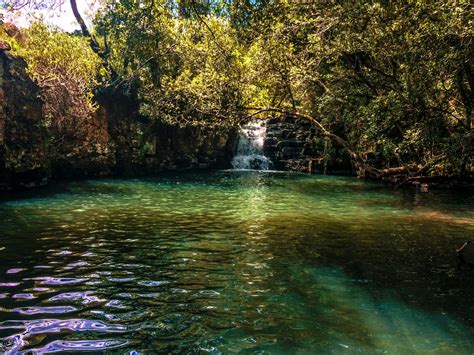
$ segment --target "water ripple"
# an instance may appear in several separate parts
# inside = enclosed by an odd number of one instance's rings
[[[35,320],[15,320],[0,322],[0,330],[13,329],[23,329],[25,333],[31,335],[31,334],[54,333],[65,330],[76,331],[92,331],[108,333],[122,333],[127,331],[127,327],[119,324],[108,324],[98,320],[78,319],[58,320],[60,319],[37,319]]]
[[[87,291],[83,292],[79,292],[61,293],[52,297],[47,300],[49,302],[75,301],[80,301],[84,304],[92,303],[97,302],[105,302],[106,300],[107,299],[102,299],[96,296],[94,296],[92,291]]]
[[[431,192],[425,195],[386,188],[354,179],[285,174],[219,172],[206,174],[171,175],[153,179],[84,181],[70,183],[0,202],[0,224],[2,228],[0,251],[0,353],[90,352],[159,353],[340,353],[472,353],[474,321],[474,274],[457,267],[454,249],[472,236],[474,202],[465,194]]]
[[[7,272],[5,273],[10,274],[15,274],[23,271],[27,269],[21,268],[14,268],[7,270]]]
[[[37,353],[51,353],[69,351],[89,351],[109,350],[123,347],[127,345],[127,341],[113,340],[88,340],[66,341],[59,341],[54,341],[40,348],[32,348],[28,350],[28,352]]]
[[[59,314],[70,313],[76,311],[76,308],[75,308],[71,306],[62,306],[58,307],[31,307],[15,308],[10,311],[15,312],[22,314],[28,315],[43,314]]]
[[[81,283],[87,281],[87,279],[85,278],[61,278],[51,277],[45,276],[47,277],[38,277],[30,279],[23,279],[26,280],[30,280],[41,281],[40,284],[45,285],[58,286],[63,285],[67,285]]]

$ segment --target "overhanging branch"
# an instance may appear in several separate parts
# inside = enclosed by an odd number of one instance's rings
[[[410,174],[412,172],[420,173],[424,168],[420,169],[417,165],[396,167],[383,169],[378,169],[371,166],[363,159],[354,146],[341,137],[331,132],[317,119],[309,114],[273,107],[245,107],[244,110],[252,112],[248,115],[249,118],[257,116],[263,113],[274,112],[307,120],[316,126],[323,136],[333,139],[347,150],[351,157],[360,177],[366,177],[379,179],[398,175]]]

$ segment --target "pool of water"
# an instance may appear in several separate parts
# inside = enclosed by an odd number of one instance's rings
[[[101,351],[151,353],[230,353],[404,353],[473,354],[474,345],[474,270],[458,264],[455,249],[467,240],[474,240],[474,201],[472,192],[398,190],[350,178],[264,172],[221,172],[166,175],[157,178],[124,180],[98,180],[64,183],[45,189],[1,197],[0,206],[0,352]]]

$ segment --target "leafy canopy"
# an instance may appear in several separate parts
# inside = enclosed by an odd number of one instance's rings
[[[266,117],[270,111],[297,114],[317,120],[326,136],[344,138],[335,140],[356,152],[353,157],[379,167],[417,165],[424,174],[465,174],[472,163],[472,117],[474,97],[474,80],[472,71],[474,25],[470,0],[388,2],[380,1],[256,1],[208,2],[153,0],[105,0],[102,11],[97,12],[91,34],[100,49],[101,59],[113,73],[108,84],[114,88],[120,88],[137,99],[143,116],[181,125],[204,125],[218,128],[233,126],[252,117]],[[81,83],[81,90],[88,98],[98,82],[100,60],[88,49],[86,40],[34,25],[29,32],[40,41],[30,42],[23,54],[31,64],[32,75],[42,82],[47,80],[43,68],[59,68],[68,74],[67,80]],[[47,49],[37,44],[47,42]]]

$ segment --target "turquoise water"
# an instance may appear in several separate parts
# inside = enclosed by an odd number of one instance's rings
[[[474,240],[474,201],[472,192],[397,190],[351,178],[256,172],[217,172],[193,174],[167,175],[152,179],[83,181],[59,184],[46,189],[3,197],[0,201],[0,352],[97,351],[152,353],[309,353],[472,354],[474,350],[474,270],[458,265],[455,251],[465,240]]]

